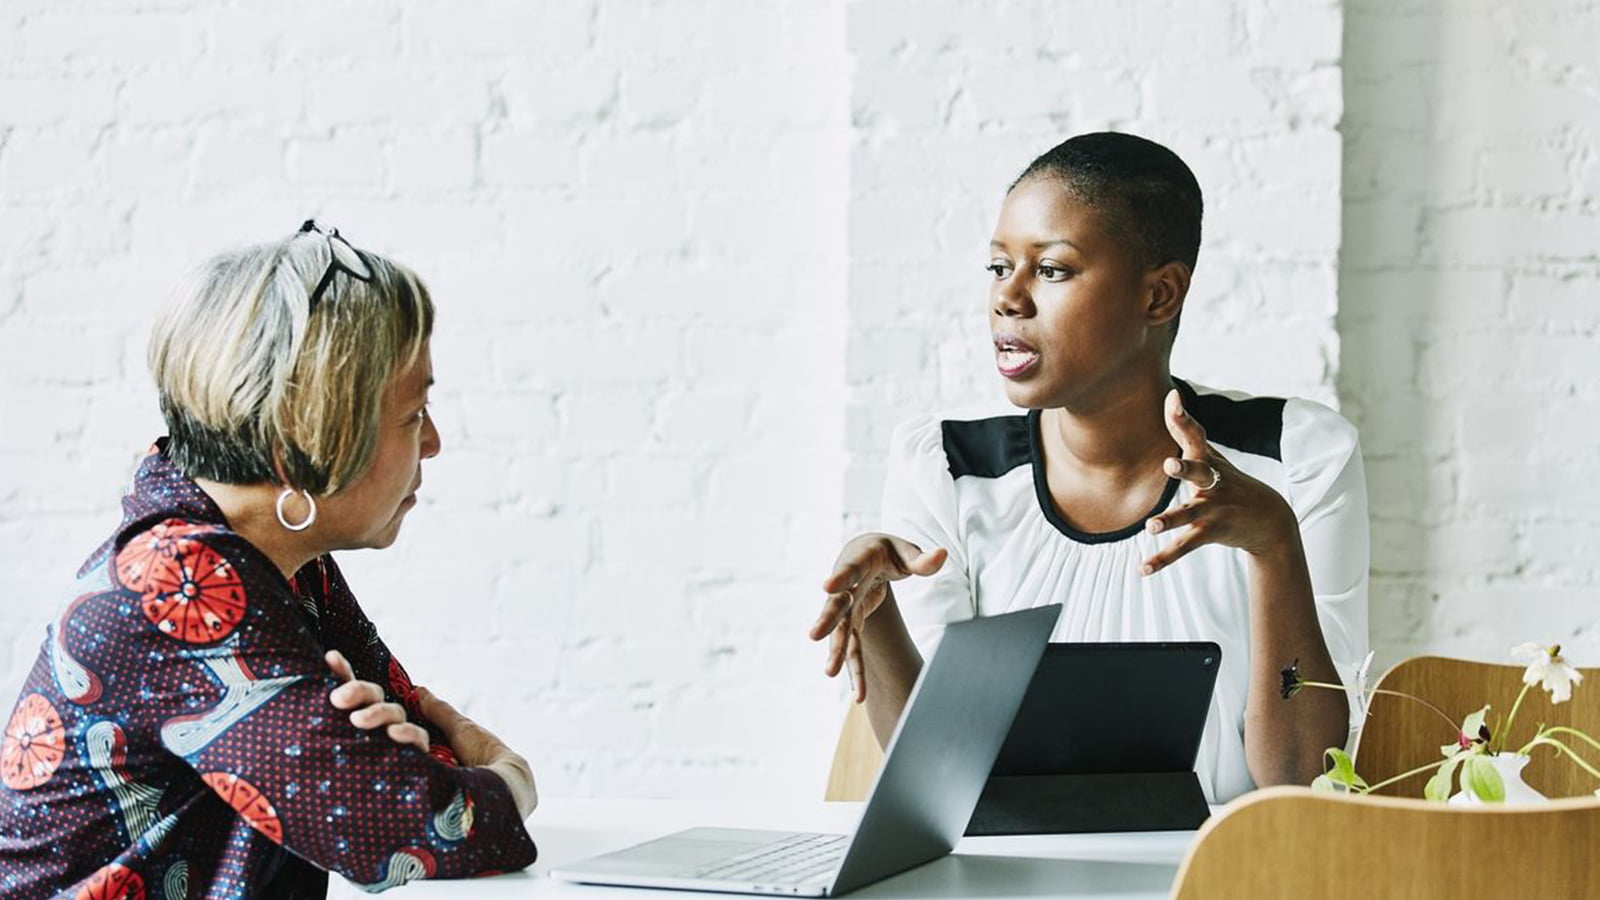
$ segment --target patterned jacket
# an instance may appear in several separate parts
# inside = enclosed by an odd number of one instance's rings
[[[418,878],[460,878],[524,868],[536,852],[504,781],[488,770],[457,766],[440,732],[418,713],[412,684],[357,603],[330,556],[316,559],[287,580],[264,555],[230,529],[216,504],[164,457],[158,444],[138,469],[118,530],[83,565],[9,718],[0,752],[0,895],[10,900],[59,897],[104,899],[324,898],[329,869],[374,892]],[[322,658],[330,648],[346,654],[358,678],[378,683],[433,735],[434,751],[425,753],[356,727],[327,700],[337,682]]]

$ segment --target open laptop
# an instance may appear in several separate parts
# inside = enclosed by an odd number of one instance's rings
[[[853,836],[710,828],[693,829],[551,870],[552,878],[598,884],[813,897],[835,896],[946,855],[961,836],[1054,627],[1061,606],[1049,606],[951,624],[915,684]]]

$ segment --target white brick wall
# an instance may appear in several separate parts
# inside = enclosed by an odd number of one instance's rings
[[[74,567],[112,526],[129,463],[160,429],[143,362],[146,322],[182,269],[225,244],[284,235],[312,213],[420,270],[441,307],[435,351],[444,453],[426,468],[423,498],[396,550],[348,556],[345,566],[371,614],[415,675],[461,703],[531,757],[547,794],[819,793],[841,708],[839,688],[820,677],[821,652],[804,638],[841,521],[848,107],[842,5],[807,1],[294,2],[265,5],[133,1],[116,3],[9,2],[0,8],[0,497],[0,544],[11,601],[0,605],[0,679],[8,705]]]
[[[446,442],[399,548],[346,561],[365,602],[414,672],[525,749],[550,794],[818,793],[838,718],[839,689],[817,677],[821,654],[801,637],[841,533],[874,521],[887,430],[913,411],[1004,404],[985,346],[983,250],[1004,185],[1034,155],[1071,133],[1114,126],[1166,141],[1193,165],[1208,195],[1207,232],[1175,368],[1206,383],[1340,400],[1364,430],[1375,517],[1374,639],[1388,658],[1428,649],[1496,656],[1512,638],[1563,638],[1597,659],[1595,487],[1597,280],[1597,8],[1592,0],[1517,5],[1241,0],[1213,4],[923,0],[507,0],[291,2],[262,6],[177,0],[11,0],[0,9],[0,549],[12,600],[0,606],[0,683],[7,698],[31,661],[67,573],[110,527],[129,462],[159,427],[142,362],[147,318],[181,270],[221,246],[283,233],[311,213],[419,268],[440,299],[438,411]]]
[[[1363,432],[1374,518],[1373,642],[1384,663],[1425,651],[1503,660],[1509,645],[1525,640],[1560,641],[1583,664],[1600,664],[1600,492],[1594,474],[1600,461],[1600,380],[1595,340],[1600,321],[1600,163],[1594,148],[1600,140],[1600,6],[1590,0],[1505,4],[1351,0],[1346,10],[1343,247],[1339,311],[1341,399]]]

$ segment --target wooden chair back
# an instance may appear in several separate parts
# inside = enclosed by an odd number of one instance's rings
[[[1439,707],[1454,723],[1490,703],[1489,723],[1504,720],[1522,687],[1523,666],[1426,656],[1401,661],[1382,676],[1376,687],[1413,694]],[[1457,739],[1454,728],[1424,706],[1411,700],[1376,694],[1355,748],[1356,771],[1371,784],[1441,759],[1440,747]],[[1540,723],[1568,725],[1600,738],[1600,669],[1581,669],[1584,679],[1567,702],[1552,706],[1548,693],[1535,686],[1524,699],[1505,746],[1513,750],[1526,744]],[[1536,748],[1521,775],[1531,787],[1550,798],[1591,796],[1600,783],[1567,759],[1559,758],[1556,748]],[[1429,773],[1421,773],[1376,791],[1385,796],[1420,798]],[[1573,748],[1600,768],[1600,756],[1578,740]]]
[[[827,780],[824,799],[828,801],[865,801],[883,761],[883,754],[866,714],[865,704],[851,703],[848,708]]]
[[[1313,792],[1306,788],[1280,787],[1251,792],[1218,812],[1201,829],[1178,873],[1173,900],[1351,900],[1355,898],[1404,898],[1408,900],[1503,900],[1508,897],[1600,897],[1600,853],[1592,852],[1600,827],[1600,800],[1563,800],[1540,806],[1456,808],[1420,800]]]

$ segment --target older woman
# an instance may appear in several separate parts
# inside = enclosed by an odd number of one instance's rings
[[[489,733],[411,682],[347,587],[330,551],[390,546],[415,502],[423,461],[440,452],[439,435],[428,415],[432,300],[414,273],[307,221],[293,237],[218,255],[186,282],[154,328],[149,358],[169,432],[140,464],[116,530],[79,570],[6,728],[0,762],[0,892],[13,900],[50,897],[322,897],[330,869],[371,890],[423,877],[464,877],[527,866],[536,853],[522,823],[536,801],[528,764]]]

